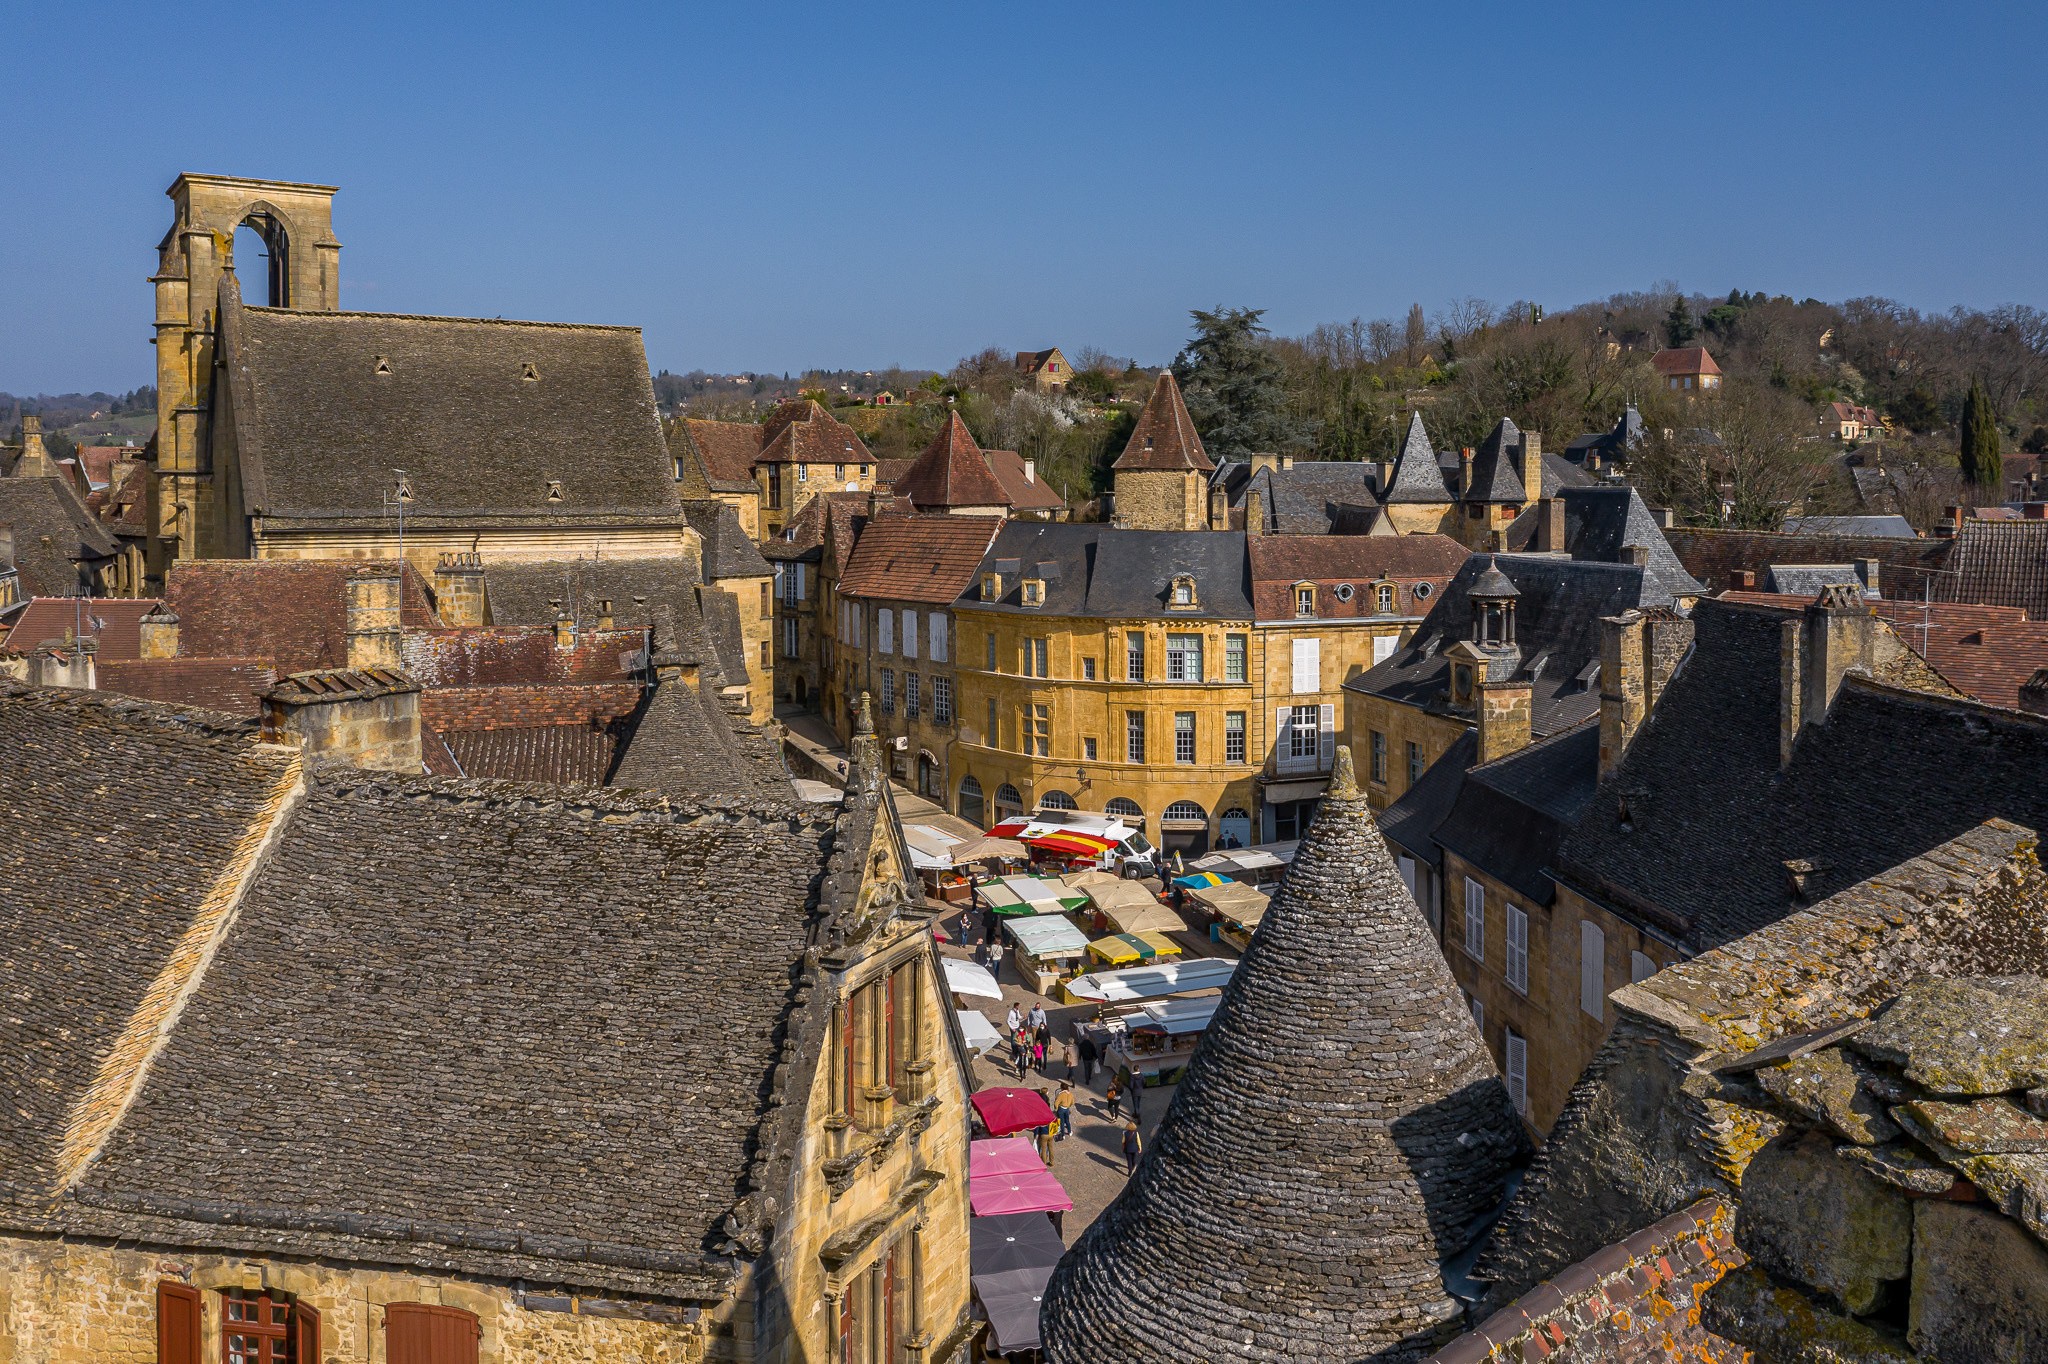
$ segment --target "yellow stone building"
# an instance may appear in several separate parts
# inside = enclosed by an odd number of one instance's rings
[[[0,1129],[0,1358],[54,1364],[123,1360],[210,1364],[255,1357],[347,1364],[551,1364],[612,1359],[936,1364],[964,1359],[969,1336],[966,1057],[871,732],[855,735],[848,793],[836,809],[751,793],[724,801],[335,769],[194,711],[0,683],[0,816],[37,832],[37,852],[0,873],[0,913],[36,1024],[0,1059],[14,1103]],[[178,821],[134,821],[135,801],[166,809],[175,790]]]

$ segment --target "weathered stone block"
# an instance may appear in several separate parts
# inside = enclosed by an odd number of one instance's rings
[[[1967,980],[1929,980],[1901,993],[1871,1027],[1848,1040],[1849,1046],[1869,1057],[1902,1067],[1909,1078],[1937,1094],[1980,1095],[2008,1093],[2048,1083],[2048,983],[2032,975]]]
[[[1877,1306],[1886,1285],[1908,1275],[1912,1245],[1912,1214],[1903,1193],[1835,1156],[1830,1141],[1814,1132],[1795,1142],[1775,1144],[1758,1153],[1744,1176],[1737,1234],[1742,1247],[1772,1272],[1830,1296],[1852,1314],[1865,1314]]]
[[[1923,1202],[1916,1206],[1909,1342],[1930,1364],[1973,1364],[1977,1361],[2016,1361],[2048,1359],[2048,1252],[2016,1223],[1981,1208],[1945,1202]]]
[[[1899,1129],[1885,1113],[1883,1105],[1860,1085],[1866,1065],[1837,1048],[1827,1048],[1781,1065],[1761,1068],[1756,1075],[1757,1082],[1773,1099],[1846,1140],[1862,1145],[1877,1145],[1899,1136]]]

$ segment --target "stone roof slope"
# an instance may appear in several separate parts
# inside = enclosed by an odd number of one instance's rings
[[[259,658],[271,661],[279,675],[347,666],[348,583],[354,578],[399,575],[403,625],[407,630],[438,629],[442,622],[431,606],[427,584],[412,564],[393,560],[187,560],[172,564],[166,578],[165,603],[179,621],[179,654],[186,658]]]
[[[768,577],[772,571],[756,545],[741,526],[737,512],[729,503],[713,500],[694,500],[683,503],[684,518],[702,539],[702,572],[707,582],[715,582],[723,579]]]
[[[679,424],[682,437],[693,449],[702,466],[709,490],[727,492],[754,492],[759,489],[752,470],[763,444],[763,426],[753,422],[733,422],[686,418]]]
[[[540,525],[570,521],[674,523],[680,510],[672,463],[661,430],[640,333],[634,328],[241,307],[223,293],[222,338],[249,513],[278,518],[389,518],[385,497],[394,487],[393,466],[405,468],[413,496],[407,519],[426,525],[442,518]]]
[[[678,795],[790,800],[793,790],[780,746],[717,695],[714,682],[701,679],[696,687],[678,678],[663,681],[643,696],[640,707],[623,725],[622,749],[607,781],[613,786],[644,789]]]
[[[920,510],[956,507],[1008,507],[1010,500],[957,411],[949,411],[938,433],[904,473],[892,481],[893,492],[906,497]]]
[[[1214,465],[1205,452],[1171,370],[1162,370],[1125,448],[1111,468],[1126,471],[1183,471],[1213,472]]]
[[[1573,559],[1618,564],[1630,563],[1629,548],[1636,545],[1649,550],[1647,569],[1658,594],[1667,600],[1704,595],[1704,590],[1675,553],[1653,513],[1633,486],[1566,486],[1555,493],[1563,502],[1565,533],[1564,549]],[[1532,549],[1541,509],[1531,508],[1510,527],[1508,545],[1515,550]]]
[[[1515,459],[1526,438],[1511,419],[1503,417],[1482,441],[1473,461],[1472,485],[1462,494],[1463,500],[1496,503],[1524,503],[1530,501],[1523,478],[1515,463]]]
[[[1425,1351],[1460,1310],[1445,1290],[1442,1261],[1468,1247],[1501,1197],[1527,1137],[1425,920],[1399,878],[1352,773],[1349,750],[1340,748],[1329,794],[1253,938],[1133,1180],[1059,1265],[1047,1290],[1041,1324],[1051,1364],[1257,1357],[1408,1360]]]
[[[13,554],[22,596],[76,596],[93,584],[93,569],[119,553],[119,543],[88,510],[67,481],[59,477],[0,477],[0,525],[13,531]]]
[[[842,569],[837,591],[843,596],[909,600],[941,605],[952,602],[975,585],[981,560],[1005,522],[999,517],[931,513],[907,515],[887,514],[870,519]]]
[[[1936,581],[1935,596],[1952,601],[2010,605],[2022,607],[2033,621],[2048,621],[2048,520],[1993,522],[1969,520],[1958,529],[1948,561],[1950,576]]]
[[[1011,521],[1003,524],[960,600],[980,610],[1016,611],[1047,615],[1250,621],[1253,617],[1245,536],[1242,532],[1137,530],[1083,522],[1056,523]],[[1191,577],[1198,588],[1195,609],[1169,611],[1166,604],[1175,576]],[[1022,606],[1019,580],[1029,575],[1045,579],[1045,599],[1042,607]],[[985,602],[979,599],[979,577],[986,572],[1002,573],[1005,593],[999,601]]]
[[[1409,428],[1386,490],[1384,502],[1449,505],[1453,498],[1444,481],[1437,457],[1419,411],[1411,412]]]

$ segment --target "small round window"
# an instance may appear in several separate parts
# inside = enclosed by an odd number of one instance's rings
[[[1341,602],[1348,602],[1352,598],[1354,591],[1352,585],[1346,583],[1337,585],[1334,589],[1334,597]]]
[[[1413,595],[1418,600],[1428,599],[1434,588],[1427,582],[1417,582],[1412,589]]]

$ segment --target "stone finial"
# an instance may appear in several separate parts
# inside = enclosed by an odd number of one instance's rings
[[[1352,755],[1349,746],[1340,744],[1336,747],[1333,767],[1327,794],[1328,799],[1339,800],[1357,800],[1362,794],[1356,779]]]
[[[871,694],[863,690],[859,695],[856,705],[856,712],[853,733],[857,735],[874,735],[875,729],[872,708]]]

